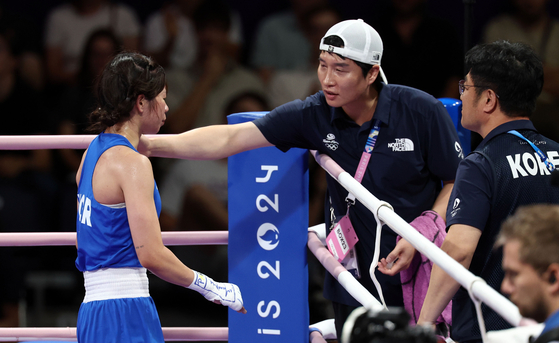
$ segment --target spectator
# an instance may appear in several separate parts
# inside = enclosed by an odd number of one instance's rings
[[[559,274],[559,210],[559,206],[550,204],[538,204],[519,208],[514,215],[508,218],[504,223],[497,241],[497,246],[503,246],[503,268],[505,275],[501,287],[502,292],[509,295],[511,301],[517,305],[522,316],[546,323],[541,335],[536,341],[540,343],[554,341],[559,339]]]
[[[306,13],[304,17],[304,33],[310,44],[311,50],[306,66],[300,69],[283,69],[275,71],[270,77],[270,80],[267,86],[269,99],[272,107],[276,107],[284,103],[297,99],[302,100],[308,96],[317,92],[320,88],[320,84],[316,75],[316,70],[318,66],[319,50],[315,48],[319,45],[321,39],[329,28],[341,20],[341,16],[337,10],[328,5],[320,5],[317,7],[313,8]]]
[[[545,136],[555,141],[559,141],[559,21],[551,17],[547,10],[548,0],[510,0],[512,11],[501,15],[489,22],[484,32],[484,42],[491,42],[504,39],[513,42],[522,42],[530,45],[542,60],[544,67],[544,85],[542,93],[538,98],[536,109],[531,119],[537,130]]]
[[[30,151],[0,151],[0,232],[22,232],[49,231],[51,227],[56,185],[50,173],[51,161],[49,150],[34,150]],[[17,70],[18,56],[14,55],[14,36],[3,28],[0,32],[0,112],[4,121],[0,131],[0,135],[28,135],[42,133],[47,133],[48,123],[47,118],[42,111],[44,104],[41,94],[21,78]],[[0,275],[4,275],[0,281],[0,326],[19,326],[19,302],[24,293],[24,278],[29,267],[28,257],[22,254],[22,248],[12,247],[0,249]]]
[[[18,56],[17,68],[22,79],[29,85],[39,91],[43,89],[44,83],[44,70],[41,52],[41,41],[39,37],[37,29],[29,19],[8,11],[0,4],[0,28],[13,43],[13,54]]]
[[[82,54],[80,66],[77,76],[78,83],[64,91],[62,97],[63,101],[57,111],[58,118],[57,133],[65,135],[85,134],[88,123],[87,117],[95,107],[96,99],[94,92],[95,81],[105,66],[117,53],[121,44],[110,29],[100,29],[92,33],[87,41]],[[61,199],[59,203],[61,207],[59,225],[61,231],[75,231],[75,216],[76,212],[75,197],[77,190],[75,182],[75,174],[79,166],[83,152],[75,149],[60,149],[55,151],[55,171],[60,180],[61,188]]]
[[[145,51],[158,61],[163,66],[167,68],[184,69],[190,68],[195,61],[197,54],[197,41],[196,32],[193,21],[193,16],[195,11],[205,0],[174,0],[167,4],[159,11],[149,17],[146,24],[144,46]],[[231,12],[231,28],[229,31],[229,38],[227,51],[232,57],[237,58],[238,49],[242,42],[242,33],[240,17],[237,13]]]
[[[166,124],[163,128],[167,133],[178,133],[196,127],[220,123],[227,104],[235,97],[246,92],[253,92],[265,96],[264,86],[258,77],[249,70],[239,65],[228,52],[230,41],[231,15],[228,7],[222,0],[207,0],[195,11],[194,18],[198,47],[198,53],[196,62],[189,70],[175,69],[168,71],[167,78],[169,89],[167,101],[172,110],[169,114]]]
[[[46,26],[45,46],[47,75],[50,82],[54,84],[73,85],[77,83],[77,75],[80,59],[87,39],[93,31],[102,28],[111,29],[123,44],[123,48],[127,50],[137,50],[140,31],[140,25],[133,10],[125,5],[114,3],[108,0],[71,0],[51,10],[48,16]]]
[[[427,11],[427,0],[391,0],[388,9],[380,15],[373,25],[384,39],[384,50],[385,62],[383,66],[388,82],[404,85],[420,89],[438,98],[445,97],[455,98],[459,97],[456,85],[461,78],[463,66],[462,51],[458,36],[453,25],[445,20],[434,17]]]
[[[312,52],[317,46],[311,46],[304,32],[305,23],[304,18],[306,12],[318,5],[327,3],[327,0],[290,0],[291,6],[289,10],[276,14],[274,14],[264,19],[257,30],[255,43],[252,48],[251,61],[252,66],[257,69],[260,76],[265,83],[268,83],[275,70],[289,70],[306,69]]]
[[[213,161],[178,160],[173,165],[161,188],[162,205],[161,222],[162,230],[228,230],[227,203],[227,159]],[[225,108],[221,123],[226,123],[226,115],[243,112],[258,112],[270,110],[266,101],[259,93],[242,93],[231,101]]]

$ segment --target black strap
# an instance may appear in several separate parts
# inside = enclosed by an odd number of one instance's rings
[[[533,341],[532,343],[546,343],[555,341],[559,341],[559,327],[557,327],[546,332]]]

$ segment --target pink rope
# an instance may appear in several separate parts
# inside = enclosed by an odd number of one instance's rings
[[[346,270],[332,255],[324,246],[320,240],[315,233],[308,232],[308,246],[310,251],[316,256],[318,260],[325,268],[329,273],[337,279],[340,273]]]
[[[61,149],[65,148],[76,149],[86,149],[95,136],[96,135],[55,135],[11,136],[0,136],[0,150],[24,150],[47,149]]]
[[[314,157],[318,164],[324,169],[334,178],[338,180],[339,175],[344,171],[332,158],[324,154],[320,154],[318,151],[314,150],[310,150],[310,152]]]
[[[0,342],[36,340],[50,340],[73,341],[77,341],[76,328],[66,328],[0,328]],[[188,328],[171,327],[167,328],[162,328],[165,341],[228,341],[228,327],[222,327]]]
[[[310,335],[310,343],[327,343],[327,342],[321,334],[315,331],[312,331]]]
[[[165,341],[184,341],[186,337],[186,341],[228,341],[228,327],[213,327],[211,328],[163,328],[163,332]]]
[[[97,135],[6,135],[4,136],[0,136],[0,150],[25,150],[48,149],[86,149],[90,143]],[[154,135],[145,135],[148,137]]]
[[[51,233],[33,232],[27,232],[25,233],[0,233],[0,246],[74,246],[76,243],[76,232]],[[189,231],[187,232],[162,232],[163,243],[168,246],[179,245],[228,245],[228,231]]]

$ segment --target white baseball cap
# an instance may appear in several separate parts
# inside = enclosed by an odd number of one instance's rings
[[[380,36],[377,31],[361,19],[353,19],[340,22],[331,27],[322,39],[320,43],[319,49],[325,51],[336,53],[344,57],[363,63],[375,65],[380,65],[383,51],[383,44]],[[334,35],[340,37],[344,43],[344,47],[336,47],[324,43],[324,38]]]

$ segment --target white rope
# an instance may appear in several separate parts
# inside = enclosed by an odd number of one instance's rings
[[[482,341],[484,343],[488,342],[487,337],[487,333],[485,324],[482,311],[481,302],[473,293],[472,290],[473,285],[477,282],[479,282],[485,284],[487,283],[484,280],[479,277],[477,277],[472,283],[468,289],[468,292],[475,306],[478,323],[480,330]]]
[[[376,226],[375,249],[372,261],[369,270],[370,277],[374,284],[382,304],[387,311],[388,309],[384,297],[382,288],[380,284],[375,275],[375,270],[378,265],[380,254],[380,248],[382,229],[383,223],[379,220],[378,216],[375,216]]]
[[[394,212],[388,208],[350,175],[342,169],[331,158],[316,151],[311,151],[318,163],[349,192],[355,195],[358,200],[373,213],[378,213],[379,219],[412,245],[419,251],[436,264],[466,289],[471,289],[471,293],[515,327],[520,325],[522,318],[518,309],[515,305],[493,288],[484,283],[476,282],[477,277],[427,239]]]
[[[362,285],[355,279],[351,273],[347,271],[325,247],[317,236],[313,231],[309,231],[308,236],[308,246],[310,251],[315,255],[317,259],[333,277],[337,279],[341,286],[344,287],[353,298],[366,308],[376,312],[384,309],[383,305]]]

